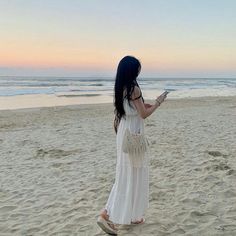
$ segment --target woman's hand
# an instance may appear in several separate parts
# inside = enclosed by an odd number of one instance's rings
[[[145,108],[149,108],[153,105],[145,103],[144,103],[145,107]]]
[[[156,102],[160,104],[159,105],[164,101],[167,95],[168,94],[161,94],[161,95],[157,97]]]

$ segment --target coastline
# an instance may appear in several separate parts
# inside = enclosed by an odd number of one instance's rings
[[[6,96],[0,96],[0,111],[6,110],[29,109],[34,108],[53,107],[76,106],[84,105],[105,104],[113,104],[113,96],[107,95],[100,95],[86,96],[82,95],[78,96],[61,96],[41,94],[36,94],[32,95],[28,95]],[[171,98],[167,98],[168,101],[207,101],[235,100],[236,96],[232,95],[233,96],[211,96],[191,97]],[[155,101],[150,99],[145,99],[145,102],[149,102],[151,103]],[[154,93],[153,96],[154,98]]]
[[[36,95],[28,95],[6,96],[1,96],[0,99],[0,110],[11,110],[20,109],[35,108],[46,107],[65,106],[69,105],[90,104],[107,103],[108,100],[109,102],[110,96],[78,96],[74,97],[68,96],[61,96],[42,94],[38,94]]]

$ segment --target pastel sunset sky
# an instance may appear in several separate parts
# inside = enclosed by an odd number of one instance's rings
[[[152,77],[236,77],[236,0],[127,0],[123,1],[113,0],[17,0],[0,0],[0,75],[28,75],[71,76],[114,76],[119,60],[126,55],[132,55],[140,59],[142,66],[141,76]]]

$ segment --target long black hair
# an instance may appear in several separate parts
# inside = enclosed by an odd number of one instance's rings
[[[114,126],[115,132],[117,132],[117,128],[120,121],[123,116],[125,117],[125,111],[123,105],[123,98],[124,100],[123,93],[125,88],[126,90],[126,94],[125,96],[127,99],[130,106],[131,95],[134,89],[135,85],[139,87],[139,86],[136,80],[141,70],[141,64],[139,60],[132,56],[124,56],[126,57],[122,58],[118,65],[115,82],[114,91],[114,103],[115,109],[114,111],[115,115]]]

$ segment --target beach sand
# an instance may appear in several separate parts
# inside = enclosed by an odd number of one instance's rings
[[[113,104],[91,104],[54,107],[0,111],[0,235],[77,235],[82,236],[105,235],[96,223],[97,216],[105,204],[115,178],[116,150],[115,142],[116,138],[113,128]],[[236,97],[206,97],[197,99],[188,99],[168,100],[151,116],[145,120],[146,133],[150,141],[150,205],[145,216],[146,220],[145,224],[137,226],[119,226],[119,235],[159,235],[236,235]]]

